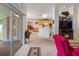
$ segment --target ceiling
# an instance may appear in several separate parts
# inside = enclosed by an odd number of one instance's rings
[[[54,5],[52,4],[27,4],[27,18],[35,19],[39,19],[43,17],[42,16],[43,14],[47,14],[46,18],[52,18],[52,13],[53,15],[54,7],[53,9]]]

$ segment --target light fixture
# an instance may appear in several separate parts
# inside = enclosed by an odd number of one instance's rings
[[[47,18],[48,14],[46,13],[45,12],[42,16],[42,18]]]

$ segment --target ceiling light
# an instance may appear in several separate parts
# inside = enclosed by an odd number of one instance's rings
[[[45,18],[49,15],[46,13],[41,16],[44,18]]]

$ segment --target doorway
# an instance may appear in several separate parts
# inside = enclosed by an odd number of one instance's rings
[[[66,38],[70,40],[71,39],[73,39],[73,6],[71,5],[60,5],[59,10],[59,34],[60,34]]]

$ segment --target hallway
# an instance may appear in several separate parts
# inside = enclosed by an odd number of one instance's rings
[[[15,56],[27,56],[27,55],[29,51],[30,47],[40,47],[41,49],[40,54],[41,52],[41,56],[53,56],[51,55],[56,56],[56,49],[54,45],[53,40],[49,40],[46,38],[43,37],[39,38],[41,37],[37,34],[39,33],[33,32],[31,35],[29,43],[28,43],[24,45],[16,52]]]

